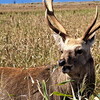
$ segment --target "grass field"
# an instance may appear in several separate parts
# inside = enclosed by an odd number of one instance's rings
[[[7,67],[5,66],[12,67],[26,67],[24,68],[39,66],[41,65],[56,64],[60,56],[60,54],[55,44],[51,33],[53,33],[48,27],[45,21],[44,14],[44,9],[41,3],[33,4],[35,3],[31,4],[16,4],[4,5],[0,5],[0,66],[3,67]],[[98,5],[98,10],[99,14],[97,22],[98,21],[100,21],[100,2],[84,2],[76,3],[72,2],[70,3],[55,3],[55,11],[56,15],[58,18],[63,24],[68,32],[69,35],[73,37],[78,37],[83,35],[87,27],[91,22],[94,16],[95,12],[95,6]],[[94,45],[92,49],[92,53],[95,61],[96,73],[96,87],[95,91],[96,95],[100,94],[100,45],[100,28],[96,33],[96,40]]]

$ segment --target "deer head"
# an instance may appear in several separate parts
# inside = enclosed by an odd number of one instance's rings
[[[95,37],[95,31],[99,29],[100,27],[100,21],[99,23],[95,25],[98,15],[97,8],[96,6],[96,12],[95,17],[90,25],[87,29],[82,37],[80,38],[75,39],[68,36],[66,31],[65,29],[60,23],[57,19],[54,14],[53,5],[53,0],[44,0],[44,5],[46,10],[45,13],[45,17],[49,27],[55,32],[53,35],[54,37],[54,41],[55,39],[56,43],[60,49],[62,53],[61,57],[59,61],[59,65],[62,66],[62,72],[65,73],[70,73],[74,71],[76,73],[80,71],[79,67],[80,68],[81,68],[87,64],[89,60],[89,59],[93,58],[91,56],[90,49],[93,43],[94,43]],[[56,26],[56,27],[51,23],[53,22]]]

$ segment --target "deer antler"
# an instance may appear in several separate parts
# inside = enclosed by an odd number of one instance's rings
[[[90,35],[92,35],[94,31],[94,32],[100,28],[100,23],[98,25],[95,25],[96,22],[97,21],[97,17],[98,17],[98,11],[97,11],[97,7],[96,7],[96,14],[95,14],[95,17],[93,21],[87,29],[83,37],[81,38],[85,41],[89,38]],[[93,28],[93,26],[95,27]],[[91,31],[91,29],[93,30]],[[94,25],[95,25],[95,26]],[[93,28],[93,29],[92,28]]]
[[[66,30],[64,28],[57,19],[54,14],[53,5],[53,0],[44,0],[44,5],[46,10],[45,15],[47,22],[50,28],[58,34],[64,39],[62,40],[65,40],[67,35],[66,34]],[[58,28],[57,28],[51,24],[50,19],[49,21],[49,17],[51,19],[53,23],[55,23]]]
[[[97,30],[100,28],[100,22],[96,24],[92,29],[89,34],[90,35],[91,35]]]

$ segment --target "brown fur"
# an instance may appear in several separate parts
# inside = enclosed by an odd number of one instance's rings
[[[29,100],[27,99],[32,100],[42,100],[41,97],[40,93],[38,92],[36,80],[42,81],[44,78],[44,80],[48,79],[49,75],[50,77],[48,70],[49,69],[45,66],[41,66],[43,67],[31,68],[27,69],[17,68],[12,68],[8,67],[4,68],[0,68],[0,75],[1,77],[0,84],[1,82],[0,86],[1,84],[0,91],[2,88],[3,93],[2,91],[2,97],[0,97],[1,98],[3,98],[3,100],[10,100],[10,97],[9,98],[8,95],[10,96],[10,94],[12,99],[13,98],[15,100]],[[31,76],[32,78],[35,82],[36,83],[32,83]]]

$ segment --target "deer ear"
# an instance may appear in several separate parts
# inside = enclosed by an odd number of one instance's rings
[[[92,36],[92,37],[87,40],[87,43],[91,46],[94,44],[95,40],[95,35]]]
[[[62,38],[59,34],[54,33],[53,36],[56,43],[60,50],[61,48],[61,51],[64,47],[64,42]]]

